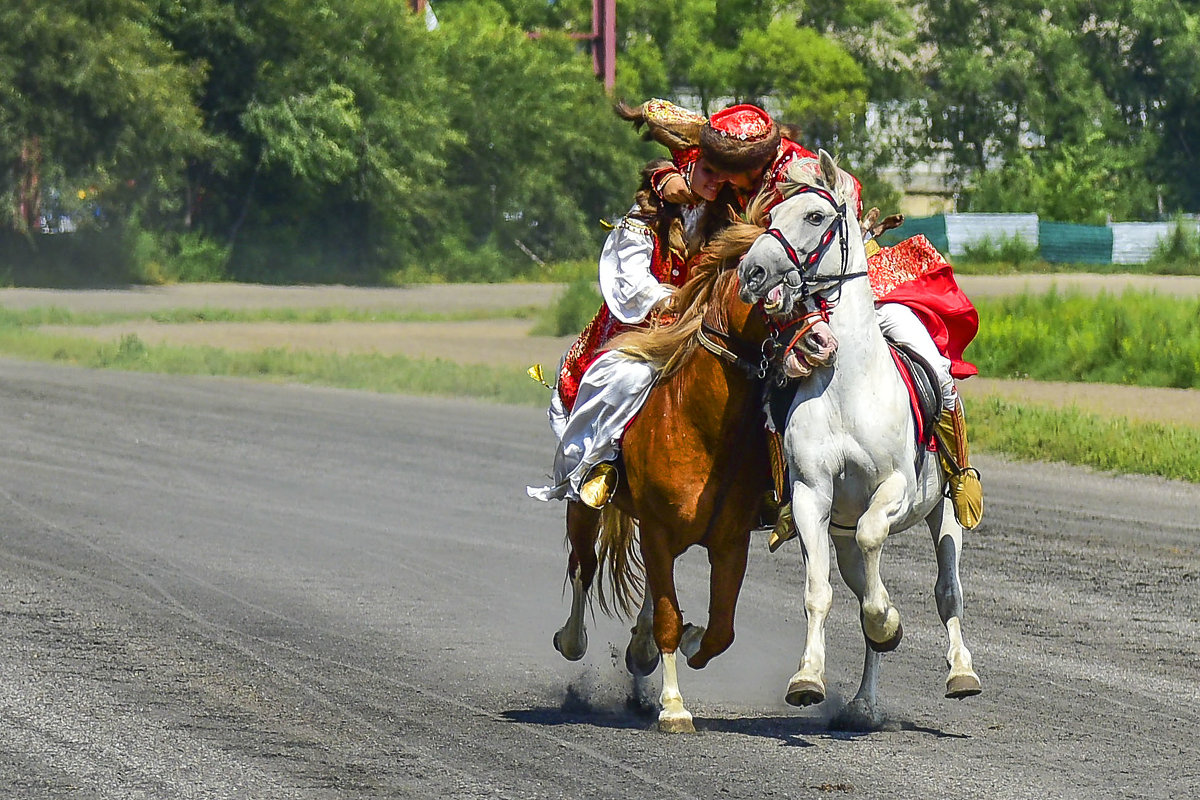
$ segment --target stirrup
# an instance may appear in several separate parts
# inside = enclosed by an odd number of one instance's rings
[[[601,462],[592,467],[580,488],[579,492],[580,500],[586,505],[594,509],[602,509],[610,500],[617,487],[619,474],[615,466],[608,462]]]
[[[797,531],[794,522],[791,502],[789,501],[780,506],[776,523],[771,533],[768,545],[769,552],[774,553],[783,543],[796,537]]]
[[[950,499],[956,519],[964,530],[973,530],[981,523],[983,512],[983,492],[979,471],[973,467],[967,467],[948,477],[945,489],[946,496]]]

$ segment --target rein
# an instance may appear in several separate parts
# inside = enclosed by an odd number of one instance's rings
[[[704,349],[739,368],[751,379],[762,378],[759,374],[759,365],[752,360],[742,357],[729,348],[715,341],[713,337],[718,337],[732,343],[741,341],[726,331],[721,331],[704,320],[696,334],[698,342]]]

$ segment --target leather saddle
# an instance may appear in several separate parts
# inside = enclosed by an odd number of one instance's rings
[[[936,372],[930,364],[914,351],[899,343],[889,340],[888,342],[891,352],[908,390],[917,429],[917,440],[922,450],[929,448],[934,439],[934,431],[943,411],[943,406]]]

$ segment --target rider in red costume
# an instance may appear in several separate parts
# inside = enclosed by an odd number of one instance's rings
[[[970,466],[963,407],[953,380],[977,374],[976,366],[963,360],[963,352],[978,331],[978,313],[955,281],[951,267],[923,236],[914,237],[892,247],[880,248],[875,242],[868,242],[868,274],[876,299],[877,317],[885,335],[912,348],[937,371],[944,408],[936,430],[943,445],[939,450],[948,478],[949,495],[957,518],[965,529],[977,527],[982,517],[982,488],[978,471]],[[782,201],[782,186],[793,177],[793,169],[817,169],[817,156],[789,138],[781,138],[775,158],[754,177],[752,160],[722,155],[736,149],[736,139],[751,138],[767,116],[760,108],[742,105],[723,110],[721,127],[708,126],[701,132],[701,147],[714,154],[707,159],[716,169],[742,169],[749,180],[737,186],[747,195],[760,191],[772,193],[767,209]],[[855,219],[862,217],[861,183],[848,175]],[[776,526],[772,542],[775,548],[785,536],[786,519]]]
[[[619,115],[649,130],[646,134],[668,147],[673,158],[647,164],[635,205],[608,236],[598,267],[604,305],[563,358],[549,412],[552,429],[559,440],[550,487],[530,488],[531,495],[543,499],[578,499],[596,508],[608,502],[617,481],[612,461],[618,456],[620,435],[640,407],[656,376],[656,367],[604,348],[612,337],[631,326],[670,323],[669,296],[688,279],[691,265],[705,243],[739,211],[761,184],[764,174],[783,157],[790,159],[797,145],[782,139],[778,125],[763,111],[752,106],[736,106],[705,118],[662,100],[652,100],[637,108],[618,106]]]

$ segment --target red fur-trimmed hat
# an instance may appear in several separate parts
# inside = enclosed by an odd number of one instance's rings
[[[700,147],[705,160],[714,168],[727,172],[745,172],[763,167],[776,157],[781,138],[780,128],[765,111],[753,105],[739,104],[714,113],[700,131]]]

